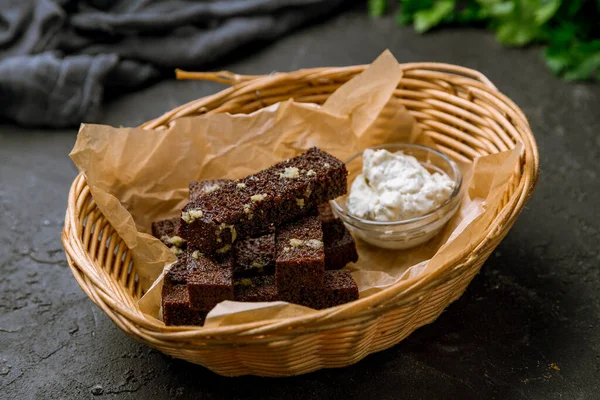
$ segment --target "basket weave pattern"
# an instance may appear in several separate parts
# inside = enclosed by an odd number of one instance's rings
[[[62,240],[73,275],[85,293],[127,334],[167,354],[203,365],[222,375],[241,375],[286,376],[304,373],[323,368],[342,367],[355,363],[367,355],[393,346],[419,327],[434,321],[447,306],[461,295],[487,258],[510,229],[532,192],[537,180],[539,163],[536,143],[524,114],[512,101],[500,93],[488,79],[479,72],[453,65],[432,63],[402,64],[404,76],[378,122],[384,128],[387,115],[392,115],[393,108],[402,105],[413,115],[425,134],[435,141],[439,149],[455,159],[468,162],[479,156],[506,150],[521,142],[523,147],[520,163],[491,224],[483,232],[473,232],[477,239],[474,245],[436,271],[423,277],[398,283],[376,294],[352,303],[317,312],[309,316],[275,321],[264,321],[222,328],[170,327],[145,319],[135,303],[143,295],[129,251],[97,207],[82,174],[75,179],[70,190]],[[365,65],[340,68],[320,68],[261,76],[240,76],[228,72],[212,73],[190,73],[178,71],[179,78],[212,80],[232,85],[223,91],[179,107],[144,125],[144,129],[166,129],[176,118],[213,113],[249,113],[292,97],[295,101],[321,104],[341,85],[365,69]]]

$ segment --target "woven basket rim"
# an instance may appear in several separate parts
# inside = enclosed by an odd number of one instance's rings
[[[419,276],[400,281],[378,292],[353,302],[328,309],[316,311],[307,316],[260,321],[224,327],[202,327],[166,326],[123,310],[116,301],[111,306],[110,297],[76,262],[77,255],[72,242],[82,248],[81,240],[77,234],[78,211],[76,207],[77,198],[88,185],[82,172],[74,179],[69,192],[69,201],[62,238],[69,265],[77,281],[84,291],[97,305],[99,301],[109,305],[114,314],[106,313],[122,328],[119,318],[134,320],[138,330],[149,332],[156,338],[176,344],[185,339],[202,339],[216,343],[220,339],[233,335],[240,337],[275,334],[280,338],[282,330],[290,329],[289,336],[297,336],[306,333],[331,329],[332,325],[367,313],[372,318],[376,318],[389,307],[397,307],[403,297],[423,289],[432,284],[433,279],[453,269],[457,274],[461,268],[473,262],[494,238],[505,234],[512,225],[534,190],[539,174],[538,150],[527,120],[521,110],[507,97],[498,91],[494,85],[480,72],[464,67],[441,63],[410,63],[401,65],[404,71],[438,70],[451,72],[479,82],[513,110],[529,130],[527,137],[530,142],[525,157],[529,158],[528,175],[522,174],[520,183],[502,210],[478,237],[477,244],[448,260],[438,269]],[[182,117],[201,100],[205,103],[230,95],[236,91],[251,92],[257,87],[275,87],[281,79],[298,80],[324,79],[329,74],[339,73],[353,75],[363,70],[367,66],[356,66],[329,68],[315,68],[263,76],[243,76],[224,71],[213,73],[203,73],[201,78],[234,85],[209,96],[180,106],[141,126],[145,129],[153,129],[168,125],[171,121]],[[385,299],[400,297],[391,304],[380,307]],[[83,282],[88,280],[98,293],[93,293]],[[83,254],[89,264],[96,264],[87,254]],[[91,268],[102,269],[95,265]],[[525,176],[530,179],[524,181]]]

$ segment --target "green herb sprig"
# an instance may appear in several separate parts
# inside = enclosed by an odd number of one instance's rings
[[[567,80],[593,80],[600,81],[600,0],[399,0],[396,9],[396,19],[399,24],[406,25],[412,24],[417,32],[424,33],[436,27],[451,25],[470,25],[485,26],[494,31],[498,41],[507,46],[524,46],[535,43],[544,45],[543,56],[546,63],[553,73]],[[372,16],[382,16],[391,8],[388,0],[369,0],[369,11]]]

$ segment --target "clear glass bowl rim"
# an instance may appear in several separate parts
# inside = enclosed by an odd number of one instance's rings
[[[403,148],[410,148],[424,150],[439,156],[451,167],[455,177],[455,187],[453,191],[446,201],[428,213],[420,216],[402,220],[394,221],[376,221],[360,218],[345,211],[338,203],[335,199],[331,201],[332,205],[336,212],[352,221],[367,225],[378,226],[399,226],[406,225],[425,220],[451,204],[458,196],[462,187],[462,175],[456,163],[446,155],[437,150],[423,145],[407,143],[389,143],[366,148],[354,154],[344,161],[344,164],[347,164],[363,154],[366,149],[385,149],[396,148],[398,152]]]

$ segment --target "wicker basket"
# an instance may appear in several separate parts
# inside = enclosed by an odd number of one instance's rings
[[[258,322],[222,328],[167,327],[144,318],[136,304],[142,293],[130,253],[95,205],[85,180],[80,174],[71,187],[62,239],[73,275],[85,293],[126,333],[167,354],[203,365],[219,374],[231,376],[249,374],[268,376],[289,376],[326,368],[343,367],[357,362],[367,355],[393,346],[419,327],[434,321],[447,306],[461,295],[489,255],[507,233],[532,193],[538,176],[538,152],[534,138],[524,114],[512,101],[498,91],[488,79],[479,72],[452,65],[432,63],[402,64],[404,75],[394,95],[394,100],[408,109],[428,136],[438,144],[440,149],[455,159],[470,161],[476,157],[513,148],[516,142],[524,144],[519,166],[494,219],[485,231],[476,232],[476,245],[465,250],[460,258],[447,260],[442,268],[423,277],[401,282],[369,297],[307,316],[283,320]],[[205,79],[233,85],[219,93],[188,103],[144,125],[145,129],[164,129],[177,118],[202,114],[223,113],[248,113],[289,98],[299,102],[323,103],[339,86],[364,70],[365,65],[341,68],[320,68],[261,76],[240,76],[228,72],[212,73],[189,73],[178,71],[180,78]]]

